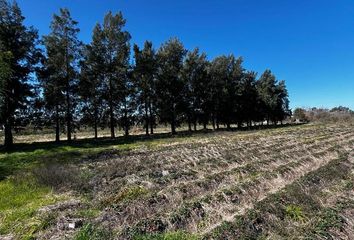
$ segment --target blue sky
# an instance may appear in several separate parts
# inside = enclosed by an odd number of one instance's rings
[[[101,22],[106,12],[110,10],[114,12],[121,11],[127,20],[126,29],[132,34],[132,43],[142,45],[145,40],[152,40],[156,48],[163,42],[172,37],[178,37],[185,45],[187,49],[198,47],[207,53],[210,59],[222,54],[233,53],[237,56],[243,56],[245,60],[244,66],[248,69],[257,71],[260,75],[266,68],[271,69],[280,80],[286,80],[290,96],[291,107],[332,107],[340,105],[344,105],[354,109],[354,0],[348,0],[201,0],[180,0],[176,1],[162,0],[32,0],[17,0],[26,18],[26,23],[35,26],[41,34],[47,34],[53,13],[58,12],[60,7],[68,7],[71,11],[73,18],[78,21],[81,29],[80,37],[82,41],[89,43],[93,27],[97,22]]]

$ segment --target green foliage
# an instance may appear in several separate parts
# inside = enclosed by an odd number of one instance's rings
[[[18,110],[26,106],[33,95],[33,84],[30,84],[31,75],[35,67],[39,60],[39,51],[36,46],[37,42],[37,31],[30,27],[24,26],[24,18],[18,5],[16,2],[9,2],[5,0],[0,0],[0,7],[0,80],[0,124],[5,124],[5,146],[9,148],[13,145],[12,129],[19,112]]]
[[[162,122],[171,123],[171,130],[174,135],[176,132],[176,128],[180,121],[182,110],[183,101],[182,94],[185,86],[181,74],[183,67],[183,60],[185,56],[186,51],[182,43],[177,39],[173,38],[168,41],[161,46],[157,53],[158,62],[159,66],[157,76],[156,91],[158,95],[158,106],[160,119]]]
[[[331,208],[327,208],[322,211],[318,217],[318,220],[315,227],[315,231],[316,235],[319,235],[329,239],[330,236],[328,230],[332,228],[335,229],[339,229],[343,226],[344,222],[344,220],[339,214],[337,210]]]

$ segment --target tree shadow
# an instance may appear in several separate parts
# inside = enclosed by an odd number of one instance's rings
[[[91,138],[73,140],[69,142],[65,140],[58,143],[54,141],[50,142],[17,143],[15,143],[11,149],[6,149],[0,144],[0,153],[28,152],[34,151],[39,149],[43,149],[50,150],[60,147],[65,147],[67,146],[81,148],[108,147],[113,145],[132,144],[137,142],[141,142],[153,140],[161,140],[169,138],[182,138],[189,137],[197,135],[201,135],[214,132],[223,132],[250,131],[283,128],[294,126],[302,125],[303,124],[288,123],[290,124],[276,125],[262,125],[249,127],[233,128],[228,129],[225,127],[213,130],[214,129],[202,129],[195,131],[180,131],[173,135],[170,133],[159,133],[151,135],[147,135],[143,134],[117,137],[113,139],[108,137],[102,137],[97,139]]]

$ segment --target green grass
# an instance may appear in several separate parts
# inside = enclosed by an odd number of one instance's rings
[[[96,226],[91,224],[85,224],[80,230],[74,237],[74,240],[107,240],[112,239],[112,233]]]
[[[9,234],[15,234],[20,239],[31,239],[34,233],[40,229],[44,223],[37,215],[39,209],[44,206],[56,203],[58,201],[63,200],[63,197],[59,197],[52,193],[50,189],[46,187],[39,186],[29,177],[24,177],[20,180],[12,178],[0,182],[0,235]]]

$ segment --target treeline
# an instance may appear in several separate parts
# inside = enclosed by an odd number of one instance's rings
[[[60,133],[64,128],[67,134],[67,140],[71,140],[74,129],[81,125],[92,126],[94,130],[94,135],[97,139],[97,129],[109,126],[112,138],[115,138],[115,127],[121,127],[127,136],[132,125],[143,125],[147,134],[153,134],[154,129],[158,123],[170,124],[172,133],[176,133],[176,128],[182,123],[188,123],[190,130],[196,129],[198,124],[202,124],[205,129],[209,123],[215,129],[224,124],[228,129],[233,124],[250,126],[255,122],[277,123],[290,115],[288,95],[284,80],[279,82],[271,71],[267,70],[258,78],[255,72],[246,70],[242,64],[244,59],[229,55],[221,56],[209,61],[206,54],[196,49],[188,51],[178,39],[172,38],[157,49],[147,40],[142,48],[136,45],[131,46],[131,36],[125,29],[126,21],[121,13],[114,14],[110,12],[105,16],[103,22],[94,26],[91,43],[83,44],[78,38],[78,23],[72,18],[68,9],[61,9],[59,13],[54,15],[50,27],[50,34],[39,39],[37,32],[33,27],[26,27],[23,22],[24,18],[17,4],[4,0],[0,0],[0,122],[5,126],[5,146],[12,146],[12,130],[14,126],[23,125],[42,126],[55,126],[56,141],[60,141]]]
[[[294,120],[302,122],[315,122],[334,123],[343,122],[347,123],[350,122],[354,122],[354,111],[347,107],[339,106],[340,107],[335,107],[331,109],[317,108],[296,108],[294,111],[293,116]]]

